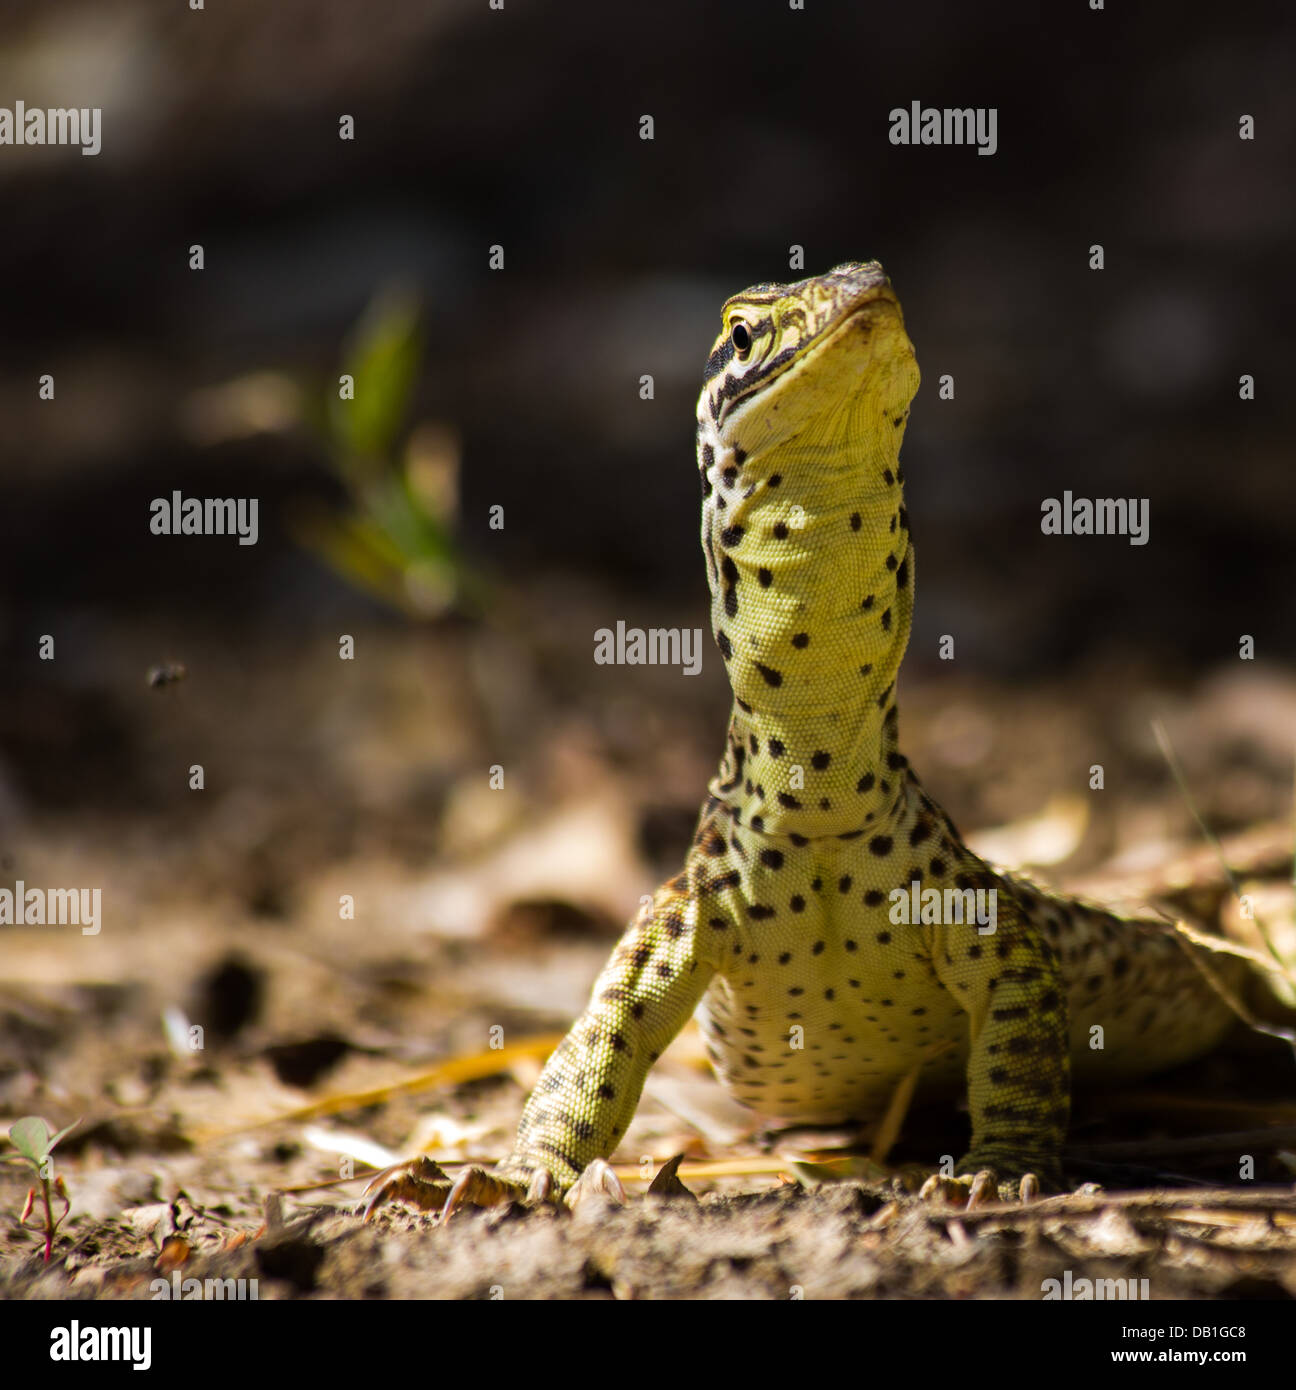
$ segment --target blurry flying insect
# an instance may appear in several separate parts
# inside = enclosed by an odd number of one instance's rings
[[[147,673],[146,681],[149,688],[160,689],[177,684],[185,678],[187,674],[186,667],[180,663],[169,663],[151,667]]]

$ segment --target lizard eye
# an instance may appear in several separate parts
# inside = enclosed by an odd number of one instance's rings
[[[736,320],[731,327],[731,340],[736,351],[740,358],[746,356],[752,347],[752,336],[749,328],[742,320]]]

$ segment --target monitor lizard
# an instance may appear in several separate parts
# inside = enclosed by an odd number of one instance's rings
[[[696,1009],[716,1075],[731,1094],[768,1117],[819,1124],[880,1115],[899,1082],[917,1068],[924,1090],[967,1088],[972,1140],[965,1157],[923,1189],[976,1202],[1061,1190],[1072,1080],[1129,1081],[1204,1054],[1236,1023],[1228,999],[1256,965],[1201,941],[1193,947],[1173,922],[1125,917],[1049,892],[984,862],[969,849],[899,749],[896,679],[910,633],[916,569],[899,452],[920,374],[897,297],[879,263],[848,263],[794,284],[758,283],[723,304],[723,327],[706,362],[697,415],[697,458],[703,496],[701,537],[712,598],[712,629],[734,694],[726,744],[682,871],[659,888],[630,924],[594,986],[589,1005],[545,1066],[522,1116],[513,1150],[494,1170],[467,1168],[453,1184],[426,1158],[387,1172],[370,1184],[366,1214],[391,1195],[450,1213],[462,1203],[555,1200],[574,1190],[620,1191],[606,1160],[627,1130],[649,1069]],[[897,920],[898,903],[935,888],[915,921]]]

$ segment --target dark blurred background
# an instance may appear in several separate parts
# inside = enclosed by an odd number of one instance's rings
[[[914,3],[659,0],[651,6],[431,0],[369,5],[331,0],[219,0],[204,11],[126,0],[49,5],[7,0],[0,46],[0,102],[103,107],[103,152],[0,148],[0,238],[6,267],[0,357],[0,816],[98,809],[194,814],[180,775],[202,737],[229,739],[261,777],[312,788],[312,814],[339,816],[347,838],[366,798],[320,755],[300,761],[302,683],[337,678],[336,634],[372,631],[396,653],[418,641],[458,713],[411,713],[423,750],[392,755],[406,780],[390,832],[441,810],[457,764],[548,726],[524,713],[554,705],[605,718],[614,676],[591,665],[592,629],[620,617],[707,626],[692,447],[694,398],[723,297],[758,279],[785,279],[793,243],[812,274],[847,258],[881,258],[898,289],[924,374],[905,448],[920,590],[909,681],[943,675],[936,637],[955,633],[961,675],[1023,685],[1134,660],[1178,682],[1234,660],[1244,631],[1269,663],[1296,653],[1293,439],[1296,20],[1288,4],[1059,5],[918,0]],[[309,540],[311,515],[345,515],[356,499],[318,420],[365,314],[385,292],[421,309],[421,343],[397,450],[417,436],[433,457],[452,568],[481,579],[478,602],[409,607],[382,601]],[[153,537],[148,502],[171,492],[260,498],[260,543]],[[1041,536],[1040,500],[1069,488],[1079,495],[1150,498],[1151,543]],[[911,103],[998,108],[998,150],[892,147],[887,112]],[[718,747],[726,692],[708,643],[706,678],[668,687]],[[147,665],[184,659],[191,683],[175,692],[145,692]],[[356,731],[341,717],[319,742],[334,754]],[[57,661],[35,659],[40,634],[58,636]],[[55,374],[56,400],[37,399],[42,372]],[[1239,401],[1240,374],[1255,375],[1256,400]],[[939,401],[935,383],[949,372],[957,399]],[[204,245],[206,269],[188,269],[190,244]],[[1108,268],[1087,268],[1096,241]]]

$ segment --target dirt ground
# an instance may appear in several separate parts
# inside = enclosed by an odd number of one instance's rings
[[[571,1021],[636,898],[677,864],[724,725],[722,676],[606,669],[574,691],[561,638],[598,596],[570,590],[536,593],[521,636],[467,624],[360,631],[355,663],[339,663],[334,642],[305,634],[293,649],[251,650],[132,628],[113,647],[99,716],[118,729],[116,746],[87,749],[83,771],[98,810],[20,815],[23,767],[7,769],[3,867],[8,879],[102,886],[103,930],[85,937],[74,927],[0,927],[0,1114],[81,1122],[57,1152],[72,1204],[46,1265],[38,1233],[17,1223],[28,1181],[18,1164],[0,1164],[0,1293],[10,1298],[149,1298],[157,1277],[257,1279],[260,1298],[1041,1298],[1047,1279],[1147,1279],[1150,1298],[1296,1297],[1296,1108],[1289,1048],[1257,1039],[1137,1089],[1079,1098],[1067,1156],[1070,1178],[1105,1190],[970,1213],[920,1202],[904,1185],[935,1155],[961,1151],[967,1116],[949,1104],[912,1112],[885,1167],[869,1166],[870,1134],[851,1130],[771,1132],[719,1090],[691,1026],[653,1070],[634,1125],[615,1158],[631,1196],[624,1210],[595,1199],[575,1211],[461,1211],[448,1226],[394,1204],[364,1225],[355,1208],[370,1169],[421,1151],[448,1167],[501,1156],[553,1036]],[[1260,844],[1250,889],[1277,923],[1290,923],[1290,729],[1296,725],[1296,679],[1241,663],[1191,684],[1112,664],[1054,688],[997,686],[920,673],[902,686],[902,731],[910,756],[972,843],[1047,880],[1141,889],[1149,874],[1186,855],[1209,877],[1213,858],[1151,739],[1149,718],[1164,718],[1198,808],[1212,827]],[[75,696],[56,691],[28,719],[33,760]],[[645,1197],[646,1177],[677,1152],[690,1197]],[[183,657],[189,676],[171,689],[148,689],[143,672],[166,654]],[[1105,793],[1086,790],[1092,762],[1110,769]],[[187,767],[206,765],[206,790],[188,790]],[[504,790],[488,789],[490,766],[505,767]]]

